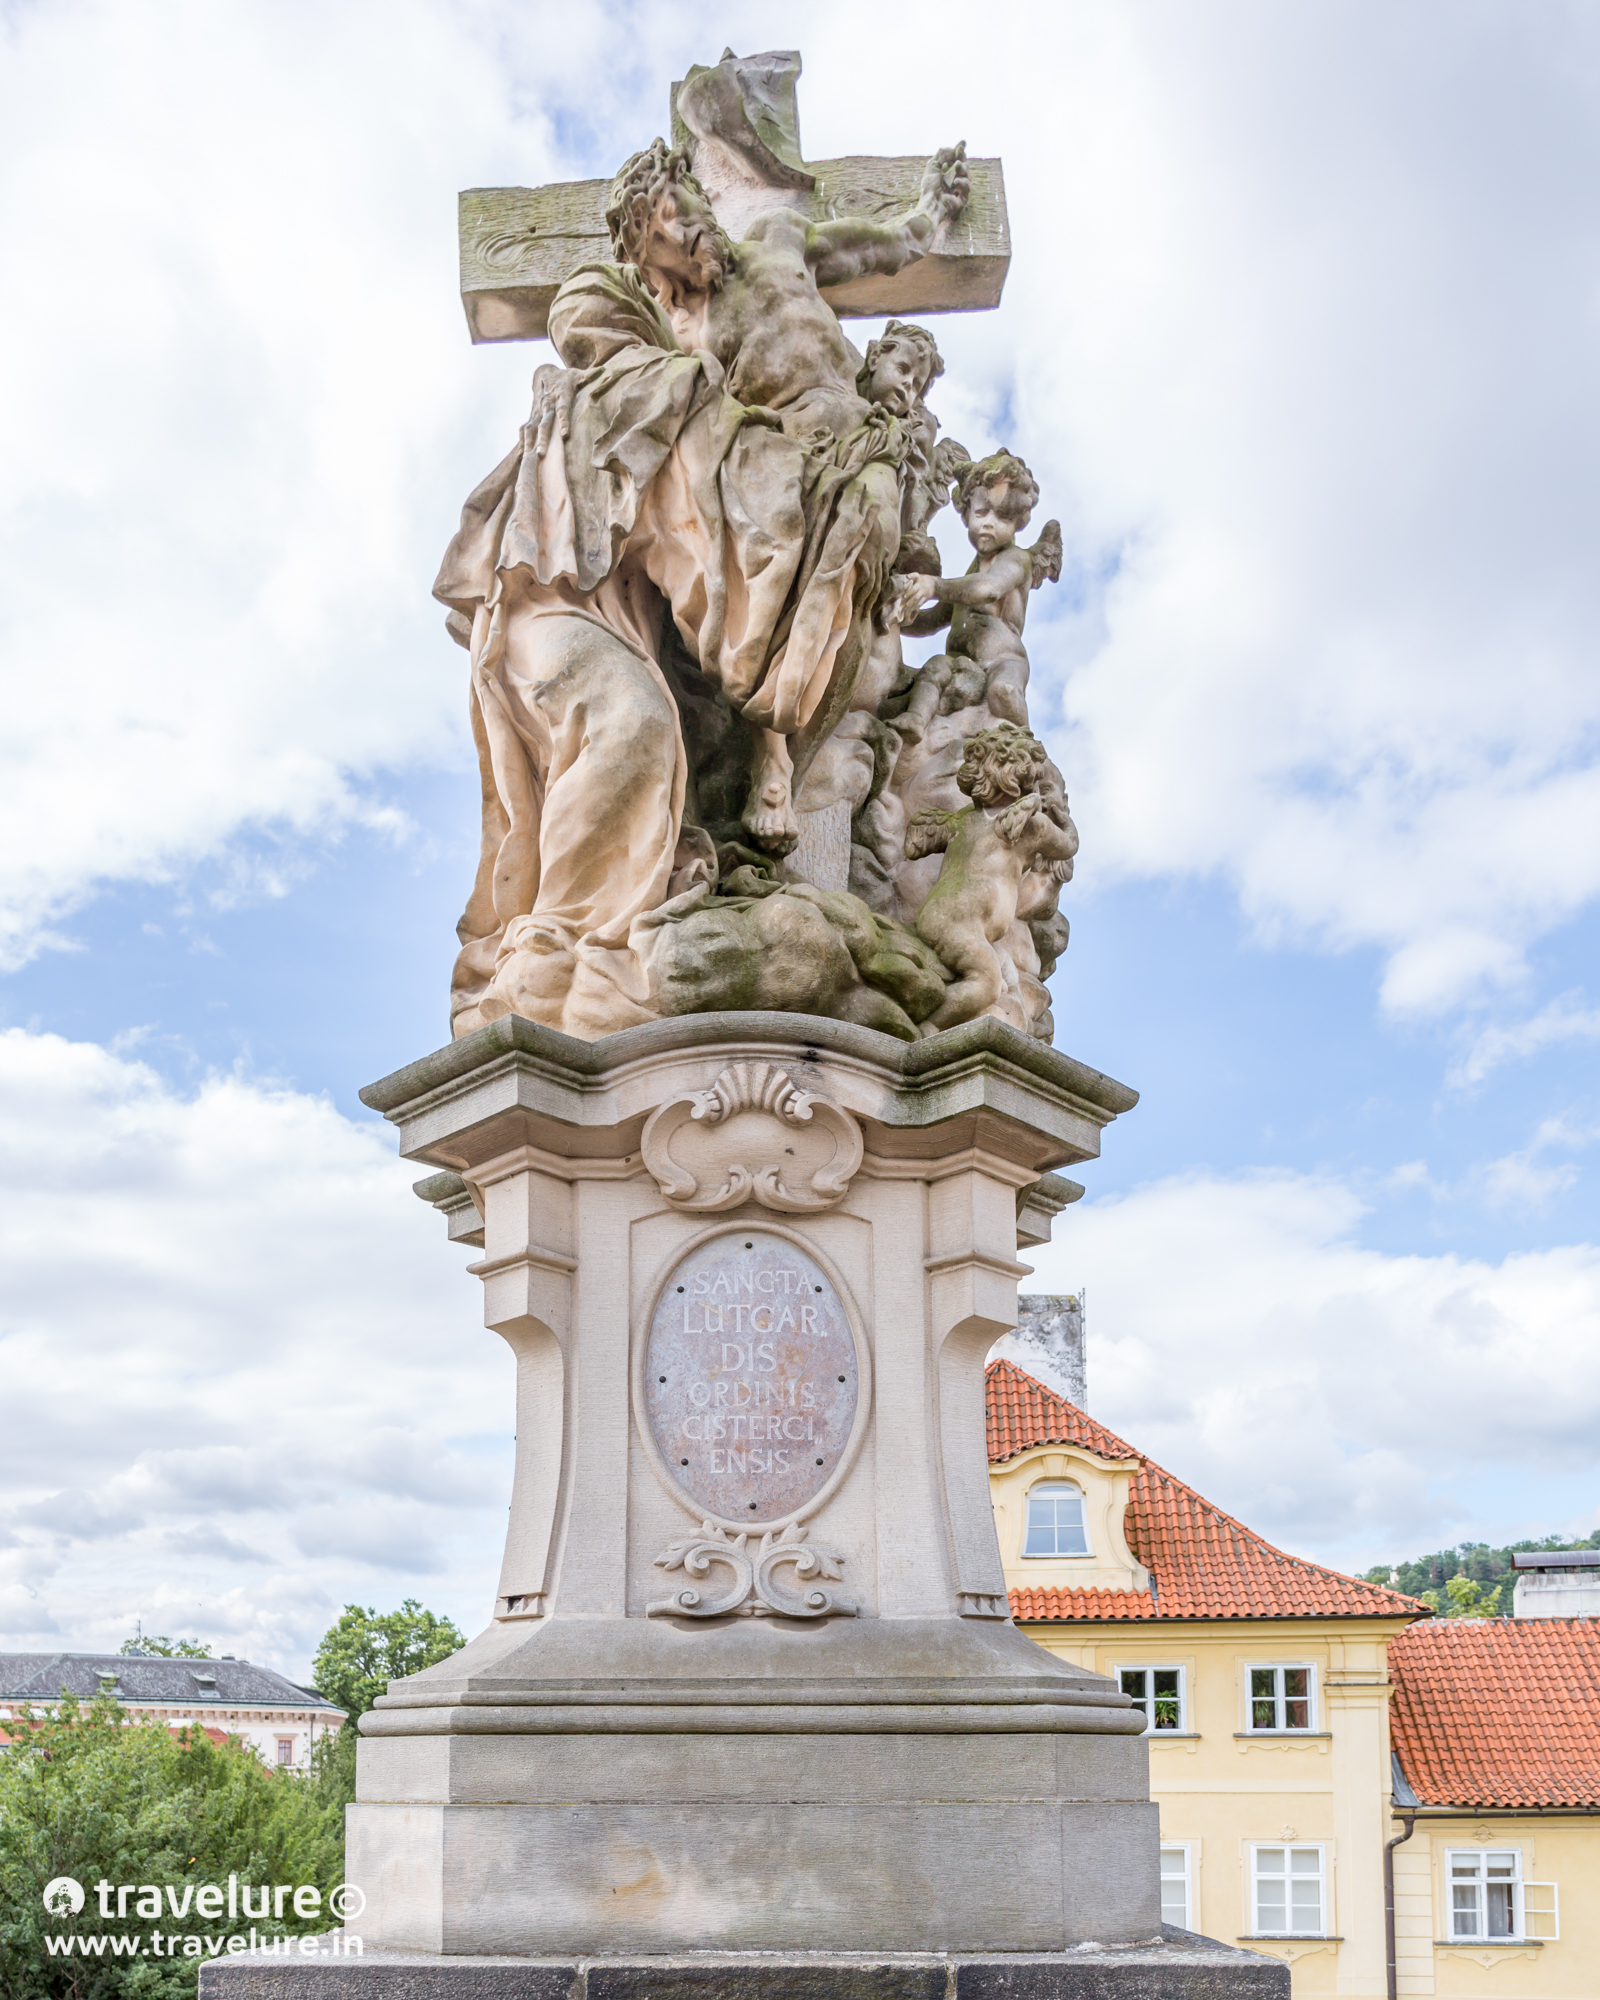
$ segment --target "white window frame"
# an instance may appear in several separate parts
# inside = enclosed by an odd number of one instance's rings
[[[1498,1847],[1492,1845],[1444,1848],[1443,1854],[1445,1934],[1451,1944],[1507,1945],[1532,1941],[1557,1941],[1559,1937],[1559,1891],[1555,1882],[1528,1882],[1523,1877],[1523,1848],[1510,1844]],[[1512,1856],[1514,1871],[1509,1885],[1512,1893],[1512,1930],[1508,1933],[1491,1933],[1486,1929],[1458,1930],[1455,1898],[1457,1861],[1473,1862],[1475,1883],[1481,1890],[1487,1891],[1489,1857]],[[1527,1891],[1549,1892],[1549,1907],[1528,1908]],[[1480,1895],[1475,1916],[1487,1924],[1487,1894]],[[1530,1922],[1543,1926],[1548,1922],[1549,1929],[1530,1929]]]
[[[1024,1493],[1022,1512],[1022,1561],[1077,1561],[1094,1560],[1094,1548],[1089,1526],[1087,1495],[1079,1480],[1051,1474],[1032,1481]],[[1045,1488],[1071,1488],[1079,1496],[1080,1516],[1084,1547],[1081,1551],[1066,1553],[1028,1553],[1028,1543],[1031,1532],[1030,1514],[1034,1495]]]
[[[1305,1660],[1274,1661],[1251,1661],[1243,1663],[1243,1684],[1245,1733],[1257,1735],[1312,1735],[1318,1732],[1319,1689],[1315,1663]],[[1285,1720],[1288,1700],[1300,1697],[1289,1697],[1284,1690],[1283,1675],[1302,1670],[1307,1674],[1307,1720],[1304,1726],[1288,1724]],[[1258,1672],[1271,1672],[1276,1676],[1274,1700],[1274,1722],[1270,1725],[1258,1725],[1255,1718],[1254,1675]]]
[[[295,1761],[295,1738],[287,1736],[276,1736],[275,1741],[276,1768],[292,1767]]]
[[[1529,1942],[1555,1942],[1560,1940],[1559,1887],[1555,1881],[1526,1881],[1522,1882],[1524,1937]],[[1548,1892],[1549,1908],[1528,1905],[1528,1892]],[[1548,1928],[1534,1928],[1548,1924]]]
[[[1247,1873],[1251,1935],[1259,1937],[1300,1938],[1333,1936],[1332,1887],[1329,1844],[1325,1842],[1283,1839],[1250,1840]],[[1266,1929],[1261,1920],[1259,1886],[1261,1879],[1259,1856],[1264,1852],[1289,1853],[1315,1851],[1319,1857],[1317,1879],[1320,1890],[1321,1927],[1315,1931]],[[1292,1894],[1285,1892],[1286,1917],[1292,1917]],[[1293,1872],[1285,1875],[1272,1875],[1268,1879],[1293,1882]],[[1302,1873],[1300,1880],[1311,1879]]]
[[[1113,1666],[1112,1672],[1120,1689],[1123,1674],[1176,1673],[1178,1680],[1178,1720],[1172,1729],[1156,1729],[1151,1706],[1145,1706],[1146,1724],[1144,1733],[1149,1736],[1180,1735],[1189,1732],[1187,1678],[1185,1666],[1171,1661],[1130,1661]],[[1150,1704],[1155,1703],[1148,1679],[1145,1684],[1146,1693],[1137,1699]]]
[[[1196,1856],[1199,1843],[1188,1841],[1173,1841],[1163,1839],[1160,1844],[1161,1868],[1162,1918],[1163,1923],[1177,1922],[1180,1929],[1196,1931],[1195,1890]],[[1181,1921],[1167,1916],[1166,1884],[1181,1879],[1175,1874],[1169,1874],[1165,1866],[1166,1856],[1174,1853],[1181,1854],[1183,1862],[1182,1881],[1184,1914]]]

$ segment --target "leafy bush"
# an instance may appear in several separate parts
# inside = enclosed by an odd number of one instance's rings
[[[333,1746],[308,1775],[275,1771],[235,1738],[218,1744],[200,1730],[175,1733],[157,1719],[130,1719],[109,1696],[85,1707],[66,1697],[54,1712],[24,1715],[7,1725],[14,1741],[0,1753],[0,1993],[11,2000],[195,2000],[198,1964],[194,1956],[156,1957],[148,1947],[149,1934],[226,1936],[255,1930],[261,1938],[324,1932],[338,1923],[325,1913],[298,1919],[286,1897],[283,1917],[202,1919],[193,1907],[193,1891],[235,1876],[259,1895],[261,1885],[313,1886],[321,1892],[320,1912],[343,1877],[343,1782]],[[123,1914],[101,1915],[96,1883],[153,1885],[163,1892],[163,1916],[140,1918],[130,1895]],[[42,1906],[44,1885],[60,1876],[75,1878],[88,1894],[81,1912],[53,1914]],[[45,1937],[105,1937],[103,1956],[52,1956]],[[138,1957],[117,1957],[112,1940],[141,1940]]]

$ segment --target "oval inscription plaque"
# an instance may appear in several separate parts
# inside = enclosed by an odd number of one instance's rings
[[[645,1357],[645,1404],[651,1432],[671,1474],[695,1508],[729,1521],[779,1523],[802,1511],[834,1474],[853,1430],[858,1394],[857,1350],[843,1302],[822,1268],[794,1243],[758,1230],[741,1230],[706,1242],[680,1262],[668,1280],[654,1314]]]

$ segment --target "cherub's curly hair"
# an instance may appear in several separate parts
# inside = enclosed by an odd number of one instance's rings
[[[959,790],[980,807],[1007,800],[1014,801],[1034,790],[1049,758],[1045,746],[1024,727],[1004,721],[976,733],[967,742],[956,780]]]
[[[924,390],[944,373],[944,364],[931,333],[920,324],[892,319],[886,324],[882,337],[868,343],[862,368],[857,372],[857,392],[867,396],[873,370],[882,347],[897,340],[919,349],[927,367],[927,372],[923,386]]]
[[[614,259],[619,263],[637,265],[645,234],[654,207],[665,187],[684,185],[705,199],[704,191],[690,169],[687,151],[668,149],[664,140],[657,136],[649,148],[632,156],[618,173],[612,185],[605,217],[611,238]]]
[[[969,495],[979,486],[990,489],[1003,486],[1007,489],[1005,502],[998,511],[1018,528],[1025,525],[1039,497],[1038,485],[1025,463],[1009,451],[1003,449],[985,458],[968,464],[957,475],[955,500],[958,512],[964,513]]]

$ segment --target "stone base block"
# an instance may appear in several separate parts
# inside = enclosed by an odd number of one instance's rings
[[[323,1941],[318,1957],[251,1954],[207,1964],[199,1972],[199,2000],[1290,2000],[1290,1968],[1280,1961],[1240,1950],[1166,1926],[1159,1938],[1121,1947],[1088,1944],[1066,1953],[988,1955],[807,1953],[565,1958],[443,1957],[405,1953],[348,1954],[337,1938]]]
[[[1141,1800],[1012,1799],[999,1838],[993,1801],[935,1796],[891,1802],[800,1802],[778,1794],[763,1801],[732,1799],[709,1811],[703,1802],[655,1801],[353,1805],[347,1819],[347,1875],[367,1897],[361,1929],[374,1948],[456,1953],[805,1952],[821,1936],[850,1951],[1059,1951],[1093,1938],[1119,1944],[1151,1936],[1159,1924],[1157,1807]],[[847,1739],[832,1739],[840,1763],[848,1759]]]

